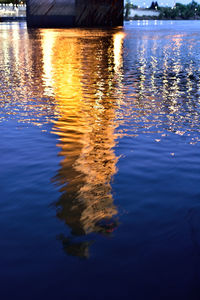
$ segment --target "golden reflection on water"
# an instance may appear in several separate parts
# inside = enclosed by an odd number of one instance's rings
[[[57,202],[57,216],[71,227],[71,237],[60,236],[67,253],[83,256],[88,256],[89,240],[74,239],[73,236],[82,236],[94,233],[111,233],[117,225],[117,209],[113,202],[111,186],[113,176],[117,173],[116,166],[117,158],[113,150],[116,144],[116,137],[125,136],[147,135],[159,142],[169,134],[192,136],[190,141],[193,145],[199,141],[199,110],[200,98],[198,42],[198,36],[188,33],[163,32],[161,28],[153,31],[140,31],[138,36],[131,28],[133,38],[125,37],[124,30],[118,29],[112,31],[100,30],[38,30],[29,32],[25,29],[15,25],[11,30],[0,30],[1,43],[0,48],[0,86],[1,90],[0,99],[0,122],[11,118],[25,124],[29,123],[41,126],[53,121],[53,131],[59,138],[58,145],[62,159],[59,170],[53,181],[60,186],[61,197]]]
[[[111,190],[111,182],[116,170],[117,158],[113,149],[115,145],[116,109],[120,103],[121,96],[120,90],[122,59],[123,32],[106,32],[96,31],[91,39],[89,31],[84,30],[77,36],[75,31],[66,31],[66,35],[60,35],[58,31],[52,31],[41,30],[44,67],[43,81],[45,82],[45,92],[49,95],[54,95],[57,119],[54,123],[53,132],[59,136],[60,155],[64,157],[61,162],[61,166],[54,179],[60,186],[62,195],[56,204],[58,208],[57,216],[70,226],[72,236],[80,236],[95,232],[107,234],[111,233],[117,225],[117,220],[112,218],[117,214],[117,209],[113,202],[113,198]],[[90,242],[86,241],[78,242],[61,236],[65,250],[71,254],[82,256],[88,256],[88,247]],[[87,48],[87,56],[85,56],[85,48]]]

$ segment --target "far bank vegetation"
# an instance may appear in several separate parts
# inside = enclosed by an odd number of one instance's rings
[[[152,2],[151,6],[150,7],[145,9],[146,11],[150,10],[154,10],[159,12],[159,16],[144,16],[139,16],[135,15],[134,17],[130,17],[130,13],[132,9],[136,10],[140,8],[132,4],[128,1],[125,6],[125,19],[128,20],[132,19],[134,20],[147,19],[168,20],[200,20],[200,6],[197,2],[193,1],[190,3],[186,5],[179,3],[175,3],[177,4],[173,7],[165,7],[159,6],[158,2]]]

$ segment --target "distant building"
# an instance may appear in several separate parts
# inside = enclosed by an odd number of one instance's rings
[[[160,12],[156,10],[142,9],[134,9],[130,8],[128,14],[128,18],[130,18],[131,19],[136,17],[137,16],[141,18],[142,17],[158,17],[160,14]]]

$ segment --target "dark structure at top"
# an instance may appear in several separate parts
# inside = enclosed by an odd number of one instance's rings
[[[102,27],[119,26],[123,25],[123,0],[27,0],[27,23],[28,27],[33,27],[37,28],[44,27],[87,27]]]

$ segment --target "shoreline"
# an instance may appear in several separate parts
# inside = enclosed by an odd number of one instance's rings
[[[132,18],[124,19],[124,22],[133,21],[166,21],[200,21],[200,18],[196,18],[186,19],[178,18],[174,19],[164,18],[140,17],[135,17],[137,18]],[[15,22],[26,21],[26,16],[0,16],[0,23],[5,22]]]
[[[141,16],[143,17],[135,16],[137,17],[128,18],[124,18],[124,21],[131,21],[146,20],[150,20],[165,21],[189,21],[196,20],[196,21],[200,20],[200,16],[199,18],[195,17],[197,18],[190,18],[186,19],[178,17],[176,18],[161,18],[157,17],[145,16]]]

